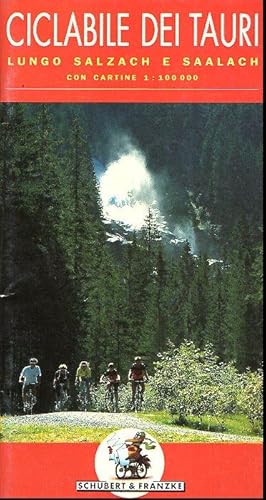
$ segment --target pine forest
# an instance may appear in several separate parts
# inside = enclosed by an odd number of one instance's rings
[[[239,373],[261,369],[262,356],[262,110],[260,105],[161,104],[100,104],[82,105],[0,104],[0,111],[0,251],[1,413],[15,413],[20,400],[19,374],[31,355],[37,357],[42,370],[41,411],[48,411],[53,397],[51,386],[54,373],[60,363],[66,363],[73,379],[80,360],[90,360],[93,384],[97,382],[110,361],[114,362],[124,382],[135,355],[141,356],[151,376],[159,377],[159,363],[167,365],[167,352],[190,356],[211,349],[217,362],[229,364]]]

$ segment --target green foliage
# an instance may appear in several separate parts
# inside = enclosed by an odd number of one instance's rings
[[[237,401],[240,411],[247,416],[250,421],[252,425],[254,430],[261,432],[263,428],[263,372],[261,368],[254,372],[249,369],[242,375],[241,384],[241,390],[238,396],[238,400]]]
[[[228,293],[226,285],[227,270],[221,268],[220,263],[216,263],[211,266],[209,277],[209,284],[207,294],[208,311],[206,321],[206,336],[205,341],[210,343],[213,345],[215,353],[219,356],[219,359],[225,359],[226,330],[225,319],[225,315]]]
[[[186,341],[177,348],[172,345],[169,346],[169,350],[159,355],[159,361],[155,362],[155,373],[150,385],[153,390],[160,405],[172,414],[178,414],[180,420],[192,415],[196,415],[200,417],[204,415],[215,415],[218,419],[228,413],[233,413],[236,409],[236,400],[240,385],[240,377],[232,363],[219,363],[217,358],[214,354],[210,345],[201,350],[195,346],[194,342]]]

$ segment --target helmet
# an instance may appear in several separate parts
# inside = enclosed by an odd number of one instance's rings
[[[81,361],[80,364],[80,366],[87,366],[89,363],[86,361]]]
[[[141,357],[140,356],[136,356],[134,359],[134,361],[141,361]]]
[[[111,361],[108,365],[108,368],[113,368],[114,367],[114,363],[112,362]]]
[[[134,437],[138,439],[142,439],[142,440],[144,439],[146,435],[145,432],[141,431],[138,431],[135,435]]]
[[[60,364],[59,367],[59,369],[67,369],[67,365],[65,364]]]
[[[30,365],[32,363],[33,364],[37,364],[38,363],[38,359],[36,358],[30,358],[29,363],[30,361]]]

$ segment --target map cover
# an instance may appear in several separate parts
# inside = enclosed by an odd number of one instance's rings
[[[0,152],[0,405],[1,411],[0,498],[262,498],[263,398],[262,309],[263,305],[262,228],[262,102],[263,40],[261,0],[223,0],[134,0],[74,0],[64,3],[57,0],[1,0],[0,9]]]

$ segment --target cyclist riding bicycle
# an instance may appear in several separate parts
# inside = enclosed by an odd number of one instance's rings
[[[105,383],[106,381],[106,390],[110,390],[109,389],[112,385],[114,389],[115,403],[117,406],[118,402],[118,386],[120,382],[120,376],[117,370],[114,365],[114,363],[110,362],[106,371],[101,375],[100,379],[100,383]]]
[[[90,365],[88,361],[81,361],[78,368],[77,367],[75,381],[75,385],[79,387],[80,383],[84,381],[86,383],[87,389],[89,388],[91,377],[91,370]]]
[[[63,390],[66,391],[66,392],[68,396],[70,386],[70,382],[69,379],[70,375],[66,364],[63,364],[65,363],[59,365],[54,375],[53,383],[53,387],[55,391],[56,399],[57,404],[60,398],[60,384],[63,384]]]
[[[32,389],[32,392],[35,397],[37,396],[37,387],[39,387],[42,375],[40,367],[38,365],[38,360],[35,358],[29,358],[29,365],[25,366],[22,370],[19,377],[19,381],[22,385],[22,399],[25,410],[25,405],[27,401],[27,394],[30,388]]]
[[[148,381],[148,375],[145,364],[143,363],[141,357],[137,355],[134,359],[134,362],[131,367],[128,374],[128,379],[132,384],[132,410],[136,409],[135,408],[135,396],[136,392],[137,384],[141,384],[142,394],[142,400],[144,395],[145,387],[145,380]]]

